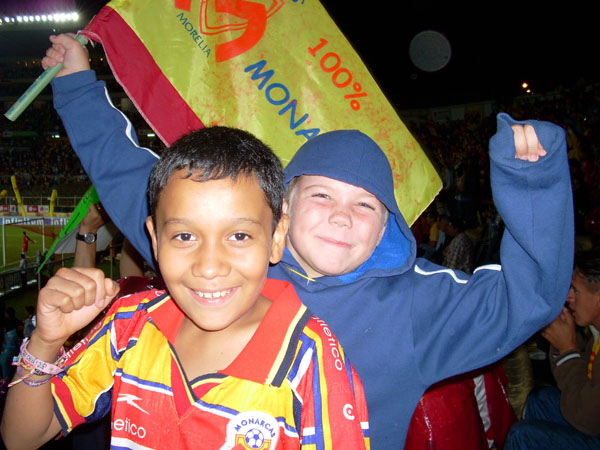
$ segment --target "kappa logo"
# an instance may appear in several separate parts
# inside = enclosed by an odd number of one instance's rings
[[[215,57],[217,62],[223,62],[245,53],[256,45],[264,35],[267,24],[267,19],[279,11],[284,4],[284,0],[258,0],[264,2],[240,0],[202,0],[200,8],[199,25],[201,32],[206,35],[216,35],[224,33],[235,34],[230,32],[242,31],[241,35],[229,41],[217,44],[215,48]],[[192,0],[174,0],[175,8],[190,12]]]
[[[260,411],[248,411],[240,413],[231,419],[227,426],[227,432],[226,441],[220,450],[244,449],[249,450],[264,450],[276,448],[279,437],[279,427],[276,419],[270,415]]]
[[[139,406],[136,402],[141,400],[142,399],[132,394],[121,393],[120,392],[118,397],[117,402],[125,402],[129,405],[148,415],[149,415],[149,413]]]

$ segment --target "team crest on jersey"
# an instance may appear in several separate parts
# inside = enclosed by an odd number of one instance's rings
[[[249,450],[264,450],[276,448],[279,436],[279,428],[276,419],[268,414],[260,411],[247,411],[238,414],[230,420],[227,426],[227,434],[226,441],[221,450],[229,450],[235,448],[241,448]]]

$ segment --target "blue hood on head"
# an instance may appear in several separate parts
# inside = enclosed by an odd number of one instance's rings
[[[339,130],[321,134],[307,141],[294,156],[285,169],[285,187],[295,176],[306,175],[318,175],[327,177],[360,187],[375,195],[387,208],[390,213],[386,230],[381,242],[368,260],[352,272],[336,277],[345,282],[351,282],[368,272],[373,276],[378,276],[378,270],[381,276],[389,276],[391,271],[395,272],[411,265],[416,255],[416,247],[415,240],[397,206],[394,194],[394,184],[392,170],[387,158],[378,145],[368,136],[357,130]]]

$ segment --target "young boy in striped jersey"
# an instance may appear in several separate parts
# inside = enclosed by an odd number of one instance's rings
[[[215,127],[193,132],[176,142],[155,165],[148,184],[150,215],[146,222],[166,290],[153,290],[117,299],[91,333],[54,365],[61,346],[70,335],[87,324],[118,294],[116,284],[95,269],[61,269],[38,295],[37,326],[31,339],[23,345],[15,384],[9,391],[1,433],[8,447],[38,446],[60,432],[66,433],[79,424],[112,414],[111,448],[199,448],[208,449],[369,448],[368,421],[362,385],[331,330],[303,306],[289,283],[266,279],[269,263],[278,263],[284,250],[288,216],[282,213],[283,175],[279,159],[260,141],[244,131],[223,127]]]

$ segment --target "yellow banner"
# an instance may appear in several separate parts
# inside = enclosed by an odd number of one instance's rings
[[[161,70],[205,125],[228,125],[248,130],[269,144],[286,164],[301,145],[319,133],[339,129],[359,129],[373,138],[385,151],[393,168],[397,202],[410,225],[433,199],[442,186],[435,170],[383,94],[356,53],[319,2],[314,0],[285,1],[281,0],[243,1],[226,0],[116,0],[107,4],[117,11],[150,52]]]

